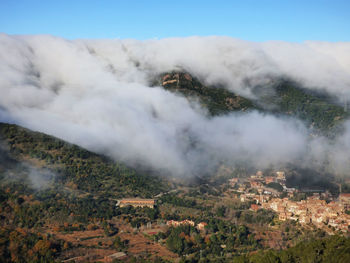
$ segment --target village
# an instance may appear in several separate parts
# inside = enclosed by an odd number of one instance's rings
[[[238,199],[242,202],[251,202],[250,210],[257,211],[260,209],[269,209],[275,211],[278,215],[278,220],[282,221],[291,220],[298,222],[303,225],[312,224],[321,229],[331,234],[337,231],[348,232],[350,227],[350,193],[340,193],[337,198],[333,197],[331,193],[327,191],[318,191],[311,193],[302,200],[295,200],[295,198],[301,191],[295,188],[288,188],[286,185],[286,179],[285,172],[281,171],[275,172],[274,176],[264,176],[262,171],[258,171],[257,173],[247,178],[230,178],[228,182],[233,197]],[[131,198],[118,201],[116,205],[122,207],[130,205],[134,207],[145,207],[154,208],[156,204],[156,199],[144,199]],[[194,221],[186,219],[181,221],[171,220],[166,221],[166,225],[176,227],[182,225],[190,225],[197,228],[200,231],[204,230],[207,223],[202,221],[196,225]]]
[[[350,194],[346,193],[340,193],[338,198],[333,197],[328,191],[319,191],[312,193],[303,200],[296,201],[294,197],[301,191],[294,188],[288,188],[286,185],[286,179],[284,171],[277,171],[274,176],[263,176],[263,172],[259,171],[254,175],[250,176],[250,179],[233,178],[229,180],[230,186],[235,189],[236,195],[242,202],[252,201],[251,210],[256,211],[260,209],[270,209],[274,211],[278,214],[278,219],[282,221],[289,220],[297,221],[301,224],[313,224],[317,227],[324,230],[329,233],[336,231],[348,232],[350,227],[350,214],[348,209],[350,208]],[[277,186],[282,188],[276,191]]]

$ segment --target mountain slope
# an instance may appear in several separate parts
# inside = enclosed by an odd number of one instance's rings
[[[234,111],[245,111],[256,107],[253,102],[243,97],[237,95],[227,90],[222,88],[210,87],[204,85],[196,78],[187,73],[179,72],[174,72],[170,73],[165,73],[160,76],[158,80],[155,81],[154,85],[161,85],[167,90],[181,94],[189,98],[197,98],[202,106],[207,109],[212,116],[225,114]]]
[[[208,110],[211,116],[226,114],[231,112],[253,110],[287,116],[292,116],[301,120],[309,127],[313,128],[316,131],[326,135],[331,136],[336,126],[341,123],[350,116],[348,112],[340,105],[334,102],[333,98],[326,94],[318,94],[302,87],[301,85],[289,80],[276,80],[267,86],[263,87],[257,87],[261,93],[268,95],[260,95],[257,100],[251,100],[235,94],[221,87],[209,87],[204,85],[196,78],[185,72],[173,72],[161,74],[154,84],[161,86],[165,89],[182,95],[188,98],[193,98],[198,100],[202,106]]]
[[[95,194],[102,194],[106,197],[118,198],[116,197],[130,196],[151,197],[168,188],[164,179],[139,173],[135,170],[117,162],[114,162],[104,157],[58,139],[44,134],[28,130],[15,125],[0,123],[0,138],[2,138],[5,145],[4,149],[8,145],[9,152],[6,156],[11,156],[12,159],[18,162],[26,161],[40,168],[50,168],[55,174],[55,182],[71,188]]]
[[[345,111],[345,109],[339,105],[331,101],[332,98],[326,95],[316,94],[301,88],[295,83],[288,81],[283,81],[277,85],[275,89],[276,91],[277,103],[280,111],[286,114],[294,116],[306,122],[307,124],[316,129],[326,132],[330,130],[350,116],[349,113]]]
[[[295,246],[281,251],[277,251],[269,250],[263,253],[259,253],[245,257],[240,257],[232,262],[252,263],[259,262],[259,263],[270,262],[323,262],[328,263],[337,262],[349,262],[350,258],[350,239],[343,237],[337,236],[333,236],[323,239],[319,240],[315,240],[308,242],[302,242]]]
[[[132,215],[122,215],[116,206],[116,198],[137,196],[142,197],[152,197],[156,194],[169,188],[167,180],[141,173],[120,163],[112,161],[104,157],[45,134],[31,131],[15,125],[0,123],[0,262],[59,262],[72,258],[81,262],[94,262],[103,260],[104,256],[128,250],[126,236],[131,238],[133,243],[137,242],[156,250],[155,254],[166,249],[155,243],[150,241],[140,234],[136,236],[131,234],[130,220],[138,220],[133,211]],[[143,221],[149,221],[156,218],[158,210],[139,208]]]

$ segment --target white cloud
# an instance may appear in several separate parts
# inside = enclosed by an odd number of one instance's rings
[[[335,156],[343,152],[330,147],[316,147],[315,141],[310,141],[307,129],[297,121],[254,112],[243,114],[235,114],[208,119],[204,110],[194,103],[158,87],[149,87],[150,79],[163,72],[179,69],[188,71],[208,84],[222,83],[227,88],[239,94],[254,97],[252,86],[268,82],[270,77],[287,76],[300,81],[311,88],[321,88],[341,98],[349,95],[350,72],[349,43],[327,43],[309,42],[302,44],[278,42],[253,43],[225,37],[197,37],[142,41],[130,40],[84,40],[70,41],[50,36],[10,36],[2,34],[0,38],[0,116],[2,120],[11,120],[32,129],[48,133],[120,160],[150,166],[166,174],[183,175],[199,174],[209,170],[220,160],[225,159],[228,163],[244,160],[262,167],[294,161],[300,161],[308,154],[319,160],[324,159],[328,151],[336,151]],[[334,163],[348,160],[335,157]],[[246,84],[246,79],[250,79],[250,85]]]

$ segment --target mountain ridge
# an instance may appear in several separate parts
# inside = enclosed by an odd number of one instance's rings
[[[55,173],[59,174],[58,178],[62,184],[70,185],[79,189],[97,193],[99,189],[105,191],[104,195],[120,197],[133,195],[143,197],[150,197],[163,191],[169,188],[164,184],[166,180],[158,177],[141,174],[119,162],[115,162],[106,157],[91,152],[73,144],[70,144],[52,136],[47,135],[43,133],[35,132],[29,130],[13,124],[0,123],[0,137],[4,143],[8,145],[8,155],[20,162],[27,161],[34,162],[39,166],[52,169]],[[120,193],[118,189],[124,189]]]
[[[334,99],[328,93],[316,92],[306,88],[296,82],[289,79],[277,79],[268,85],[254,88],[268,93],[257,99],[249,99],[236,94],[220,86],[206,86],[197,78],[187,72],[177,71],[161,73],[152,83],[152,86],[160,86],[169,91],[186,97],[187,99],[194,98],[198,99],[201,106],[208,110],[210,116],[215,116],[224,115],[233,112],[243,112],[255,110],[265,113],[270,113],[282,116],[290,116],[302,120],[306,126],[314,129],[322,134],[330,136],[336,126],[341,123],[350,116],[345,108],[334,102]]]

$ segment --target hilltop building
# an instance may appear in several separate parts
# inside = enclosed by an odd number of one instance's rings
[[[286,181],[285,172],[283,171],[278,171],[276,172],[277,178],[277,180],[282,181]]]
[[[339,194],[339,201],[343,204],[346,209],[349,209],[350,207],[350,193],[343,193]]]

